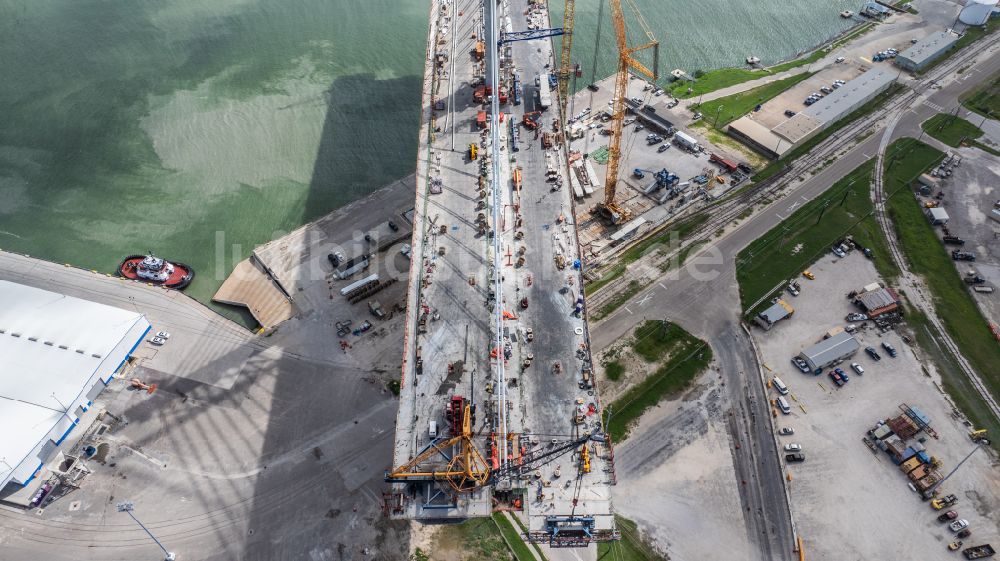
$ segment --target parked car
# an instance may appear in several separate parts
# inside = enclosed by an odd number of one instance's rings
[[[876,361],[880,361],[881,357],[874,348],[869,346],[865,348],[865,352],[874,360]]]
[[[815,280],[815,275],[811,272],[812,271],[806,270],[802,272],[802,276],[810,280]]]
[[[393,232],[398,231],[399,227],[396,223],[390,220],[389,222],[388,220],[388,226]]]
[[[846,321],[851,322],[862,322],[868,319],[867,315],[860,313],[853,312],[855,313],[849,313],[846,317]]]
[[[967,538],[971,535],[971,531],[969,528],[965,528],[955,535],[959,538]],[[961,544],[962,542],[961,541],[957,542],[957,543]]]
[[[328,254],[328,259],[334,268],[338,267],[344,259],[343,253],[339,252],[335,252]]]
[[[839,387],[844,385],[844,380],[834,371],[830,371],[828,375],[835,384],[835,385]]]
[[[846,257],[846,253],[841,249],[837,246],[832,247],[832,251],[837,257],[842,258]]]
[[[845,62],[846,58],[844,57],[838,57],[835,59],[835,63],[841,63]]]
[[[798,289],[792,284],[788,284],[786,287],[787,292],[793,296],[797,297],[800,293]]]
[[[949,524],[949,528],[954,532],[957,532],[964,529],[968,527],[969,523],[966,519],[961,519],[953,522]]]
[[[662,144],[657,150],[658,154],[664,152],[670,148],[670,144]]]
[[[158,337],[154,337],[148,341],[153,345],[158,346],[162,346],[166,341],[165,339]]]
[[[792,357],[792,362],[796,367],[804,373],[809,373],[810,369],[807,362],[803,359],[799,357]]]
[[[784,113],[785,116],[791,118],[789,117],[793,117],[797,114],[795,111],[789,110],[785,110]]]
[[[804,462],[805,458],[804,454],[800,452],[794,452],[796,453],[785,454],[785,458],[787,462]]]
[[[170,333],[165,331],[160,331],[154,336],[165,340],[170,338]]]
[[[779,430],[779,434],[787,436],[788,435],[793,435],[795,430],[789,427],[784,427]]]
[[[835,368],[835,373],[839,375],[843,380],[845,383],[849,381],[849,377],[845,371],[840,368]]]
[[[938,522],[944,522],[956,519],[957,517],[957,511],[951,510],[942,514],[937,517]]]
[[[852,362],[850,366],[857,374],[862,375],[864,374],[864,370],[862,366],[856,362]]]
[[[893,346],[886,342],[882,342],[881,345],[885,351],[889,354],[889,356],[894,358],[897,356],[897,352]]]
[[[802,448],[800,444],[794,443],[791,443],[784,445],[784,450],[787,452],[801,452]]]
[[[849,324],[845,325],[844,330],[845,331],[849,333],[854,333],[858,330],[857,325],[852,323],[853,324]]]

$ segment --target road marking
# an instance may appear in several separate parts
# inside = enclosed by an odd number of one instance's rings
[[[665,286],[661,283],[657,283],[659,286],[665,290],[667,290],[667,287]]]
[[[644,305],[651,300],[652,296],[652,293],[647,293],[644,297],[634,303],[638,305]]]
[[[923,104],[939,112],[943,110],[944,109],[940,106],[933,103],[928,100],[925,100]]]
[[[780,213],[775,213],[775,214],[780,220],[784,220],[784,216],[783,218]]]
[[[626,306],[623,307],[628,313],[632,314],[633,312]]]

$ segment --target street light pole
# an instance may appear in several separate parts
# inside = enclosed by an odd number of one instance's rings
[[[123,501],[116,505],[118,512],[126,512],[149,536],[161,549],[165,553],[164,561],[173,561],[176,559],[176,555],[165,548],[162,543],[158,541],[156,537],[152,534],[150,530],[146,527],[137,519],[133,513],[134,505],[131,501]]]

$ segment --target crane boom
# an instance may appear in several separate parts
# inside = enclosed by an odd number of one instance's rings
[[[612,102],[611,137],[608,150],[608,161],[604,201],[597,209],[614,223],[618,223],[628,218],[628,212],[616,204],[615,197],[619,171],[621,138],[629,73],[633,71],[654,81],[658,78],[658,51],[659,43],[653,38],[648,26],[636,10],[637,17],[649,40],[644,44],[629,48],[621,0],[610,0],[619,54],[619,62],[615,80],[615,87]],[[652,71],[634,58],[633,54],[650,48],[654,48],[654,63]]]

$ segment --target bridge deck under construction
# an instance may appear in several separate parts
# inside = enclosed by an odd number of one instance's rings
[[[507,31],[528,29],[529,19],[541,27],[550,27],[545,5],[516,0],[501,3],[495,16],[478,0],[460,0],[455,4],[433,1],[424,86],[421,144],[418,159],[412,266],[408,288],[406,336],[393,466],[401,466],[452,436],[453,417],[446,416],[446,406],[457,395],[475,408],[471,439],[491,472],[490,484],[460,493],[439,475],[462,449],[457,444],[446,450],[432,449],[418,471],[434,474],[392,484],[386,505],[391,515],[414,519],[453,519],[488,515],[497,505],[523,509],[528,513],[530,538],[568,545],[615,537],[610,490],[614,480],[613,453],[608,442],[585,437],[600,432],[600,402],[592,378],[587,327],[584,317],[578,242],[563,146],[542,149],[541,133],[552,132],[559,106],[542,107],[538,88],[549,88],[547,73],[555,67],[550,40],[515,42],[491,49],[490,20]],[[498,111],[473,100],[476,86],[489,85],[494,61],[500,83],[512,88],[515,72],[522,89],[517,105],[511,89],[498,88]],[[542,111],[537,132],[520,125],[525,112]],[[492,116],[481,129],[482,112]],[[476,45],[481,40],[485,45],[479,58]]]

